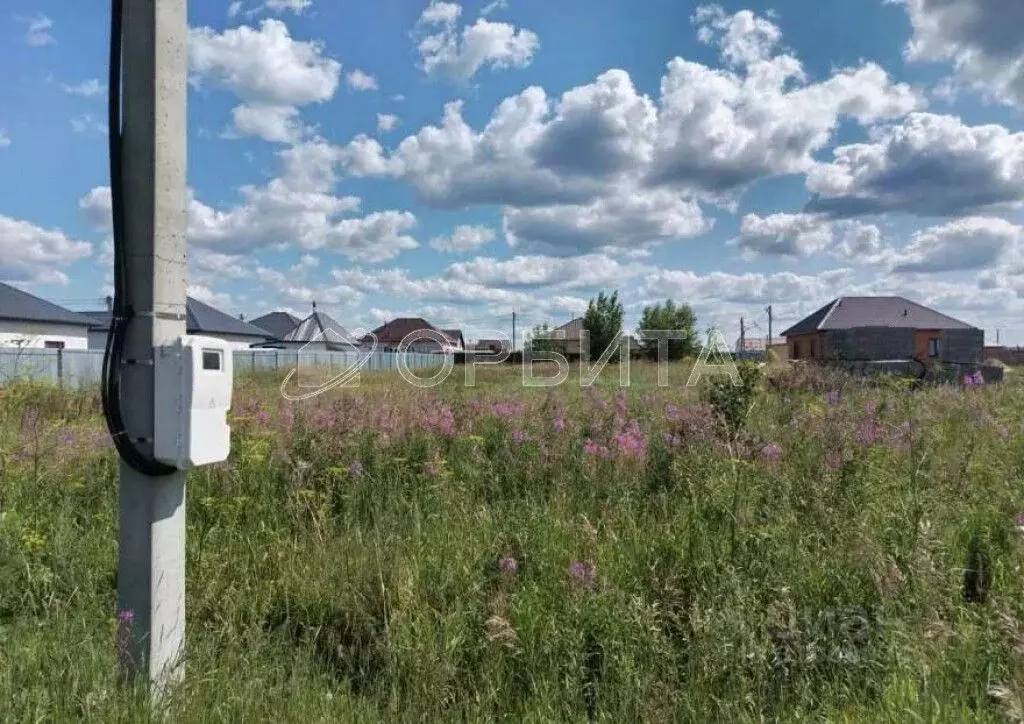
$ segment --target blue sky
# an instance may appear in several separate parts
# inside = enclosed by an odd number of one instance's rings
[[[669,297],[692,304],[702,325],[719,325],[731,341],[743,316],[752,336],[766,333],[765,305],[774,306],[777,332],[838,294],[900,293],[985,328],[989,340],[1024,343],[1024,119],[1024,38],[1006,30],[1024,25],[1024,5],[996,0],[833,0],[808,13],[806,1],[732,2],[703,6],[660,0],[638,3],[519,0],[455,3],[402,0],[190,2],[189,182],[191,294],[247,319],[281,308],[304,316],[314,300],[347,328],[369,328],[397,315],[416,315],[476,337],[509,330],[514,309],[520,328],[570,320],[600,289],[619,289],[633,326],[644,304]],[[16,70],[0,77],[0,278],[77,310],[100,306],[110,283],[109,204],[105,130],[108,3],[11,0],[0,22],[0,62]]]

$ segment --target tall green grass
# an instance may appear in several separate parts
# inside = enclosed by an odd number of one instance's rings
[[[979,389],[931,388],[910,392],[866,385],[842,377],[775,370],[757,392],[738,432],[721,423],[685,384],[686,370],[672,370],[670,388],[657,388],[654,368],[636,365],[633,385],[616,396],[616,372],[605,373],[596,388],[522,389],[517,370],[481,370],[477,388],[413,389],[394,375],[364,375],[362,385],[291,406],[281,399],[273,376],[246,376],[236,390],[231,460],[190,472],[188,493],[187,676],[161,713],[173,720],[394,721],[419,720],[604,721],[1003,721],[1024,711],[1024,540],[1015,519],[1024,509],[1024,389],[1011,372],[1005,385]],[[118,689],[115,666],[117,459],[104,440],[97,395],[16,384],[0,391],[0,721],[141,721],[152,717],[142,692]]]

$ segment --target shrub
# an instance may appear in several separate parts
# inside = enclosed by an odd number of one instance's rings
[[[758,390],[761,379],[761,368],[749,362],[741,362],[737,367],[739,374],[738,382],[732,376],[712,378],[702,392],[702,401],[712,406],[730,433],[734,434],[742,428]]]

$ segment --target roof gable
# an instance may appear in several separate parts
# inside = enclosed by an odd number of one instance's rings
[[[351,342],[347,330],[327,314],[316,311],[295,325],[282,339],[288,342],[318,342],[322,341],[329,344]]]
[[[76,313],[9,285],[0,283],[0,318],[18,321],[45,322],[74,326],[89,327],[93,325],[93,320],[85,314]]]
[[[281,339],[297,326],[301,320],[287,312],[280,311],[276,311],[264,315],[251,321],[251,324],[266,331],[276,339]]]

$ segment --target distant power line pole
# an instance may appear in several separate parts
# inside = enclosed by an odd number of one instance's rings
[[[773,316],[772,305],[769,304],[766,308],[766,310],[768,317],[768,335],[767,344],[769,348],[772,343],[772,330]]]
[[[740,337],[739,350],[740,352],[745,351],[745,326],[743,316],[740,319]]]
[[[512,350],[514,351],[516,347],[516,312],[514,309],[512,312]]]

